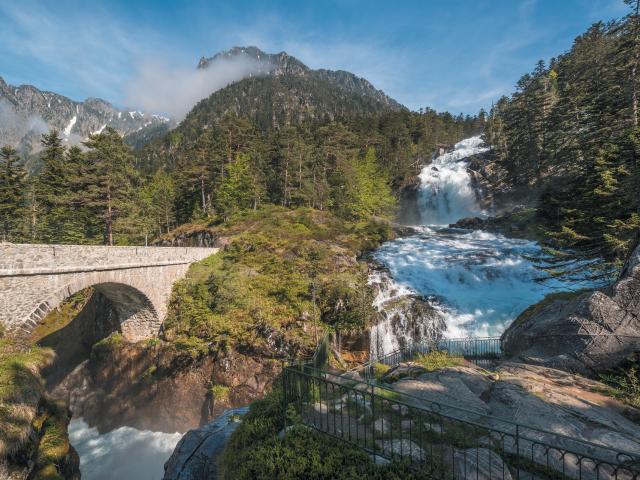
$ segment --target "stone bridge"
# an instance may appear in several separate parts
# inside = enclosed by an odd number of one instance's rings
[[[27,337],[50,311],[62,303],[66,298],[87,287],[92,287],[110,301],[118,318],[123,336],[129,341],[136,341],[157,335],[166,316],[167,306],[173,283],[185,275],[191,263],[205,258],[217,252],[216,248],[127,247],[60,245],[0,244],[0,323],[9,334],[16,337]]]

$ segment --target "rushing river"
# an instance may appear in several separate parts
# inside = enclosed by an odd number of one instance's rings
[[[421,172],[420,208],[423,225],[417,226],[418,233],[385,244],[376,251],[374,257],[388,268],[391,278],[387,274],[375,304],[380,310],[402,296],[420,295],[427,298],[446,326],[445,336],[451,337],[499,335],[520,312],[552,291],[580,288],[587,285],[554,281],[539,282],[541,274],[527,258],[541,254],[540,247],[534,242],[508,238],[487,232],[455,230],[445,227],[463,217],[486,215],[479,206],[467,169],[466,157],[485,150],[478,136],[459,142],[452,151],[437,158]],[[122,480],[141,480],[162,478],[164,464],[182,435],[138,430],[130,427],[122,427],[102,435],[78,418],[70,423],[70,440],[80,455],[83,480],[117,479]],[[404,323],[395,321],[395,328],[390,320],[383,322],[372,331],[372,350],[382,354],[398,348],[400,339],[412,341]],[[382,274],[378,272],[372,276],[372,282],[380,283]],[[429,331],[430,325],[425,325],[423,331]]]
[[[536,242],[510,238],[478,230],[474,231],[449,229],[447,225],[465,217],[487,215],[481,209],[467,169],[467,157],[486,151],[479,136],[458,142],[453,150],[436,158],[432,164],[424,167],[420,175],[421,184],[419,197],[422,225],[417,226],[417,234],[386,243],[375,252],[375,258],[387,267],[392,277],[380,291],[376,304],[381,309],[392,300],[406,295],[417,294],[427,298],[447,326],[444,335],[450,338],[492,336],[501,334],[511,321],[528,306],[537,302],[550,292],[583,288],[589,285],[555,280],[539,281],[544,274],[528,259],[541,256],[541,249]],[[382,355],[399,347],[402,341],[410,343],[412,339],[400,338],[407,334],[388,320],[376,327],[372,333],[372,351]],[[373,278],[372,283],[378,283],[380,278]]]
[[[129,427],[121,427],[105,434],[99,434],[97,429],[89,427],[82,419],[73,419],[69,426],[69,435],[71,444],[76,448],[80,457],[80,467],[83,480],[157,480],[162,478],[164,474],[164,463],[170,456],[181,437],[182,433],[166,433],[141,430]]]

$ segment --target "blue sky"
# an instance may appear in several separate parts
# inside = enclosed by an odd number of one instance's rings
[[[208,56],[236,45],[255,45],[269,52],[286,51],[314,68],[346,69],[366,78],[412,110],[427,106],[453,112],[475,113],[503,94],[509,94],[520,75],[532,69],[538,59],[547,59],[569,49],[574,38],[595,21],[619,18],[627,12],[623,0],[512,0],[334,1],[259,1],[198,2],[160,0],[66,1],[0,0],[0,75],[11,84],[27,83],[80,100],[90,96],[100,97],[120,105],[137,107],[127,93],[139,74],[140,65],[150,62],[161,62],[170,68],[182,69],[195,67],[200,56]]]

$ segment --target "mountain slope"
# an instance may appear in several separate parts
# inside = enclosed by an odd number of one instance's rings
[[[377,89],[367,80],[344,70],[335,71],[324,69],[312,70],[297,59],[284,52],[276,54],[268,54],[255,47],[235,47],[225,52],[221,52],[208,59],[202,57],[197,68],[208,68],[210,64],[221,58],[232,58],[247,57],[262,62],[265,66],[263,73],[274,77],[293,76],[304,78],[308,80],[315,80],[322,81],[351,93],[370,99],[393,110],[398,110],[404,107],[381,91]]]
[[[255,47],[236,47],[226,52],[221,52],[210,58],[201,58],[198,68],[204,69],[220,58],[248,57],[261,62],[265,67],[255,75],[221,89],[199,103],[182,123],[187,128],[208,126],[229,112],[247,118],[263,129],[276,128],[306,120],[317,121],[333,120],[354,115],[375,114],[406,109],[365,80],[347,71],[313,70],[285,52],[274,54],[267,54]]]
[[[58,130],[67,142],[74,143],[86,138],[92,133],[98,133],[109,125],[122,134],[134,136],[142,134],[148,129],[166,128],[169,124],[169,119],[136,111],[120,110],[103,100],[95,98],[90,98],[82,102],[75,101],[53,92],[42,91],[31,85],[23,85],[16,87],[8,84],[0,76],[0,145],[9,144],[18,148],[24,155],[38,150],[40,146],[40,134],[54,128]]]

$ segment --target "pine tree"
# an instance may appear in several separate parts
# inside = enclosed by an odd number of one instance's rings
[[[49,243],[63,243],[65,232],[65,219],[69,216],[68,207],[65,198],[67,192],[66,183],[68,173],[65,166],[65,148],[57,130],[52,130],[46,134],[42,135],[41,142],[43,149],[41,153],[42,168],[37,178],[37,197],[42,209],[39,231],[41,239]]]
[[[107,127],[103,132],[97,135],[93,135],[83,144],[90,150],[86,153],[90,166],[86,173],[88,205],[93,209],[102,221],[103,225],[103,236],[105,245],[114,245],[116,236],[121,236],[125,242],[131,237],[140,236],[142,233],[134,221],[136,207],[134,189],[139,180],[138,175],[134,167],[134,158],[129,147],[124,144],[121,137],[114,129]]]
[[[26,174],[23,168],[19,163],[19,158],[15,149],[6,144],[0,151],[0,224],[2,240],[18,240],[23,237],[20,230],[26,202]]]
[[[141,223],[147,227],[145,229],[146,233],[156,233],[161,235],[163,232],[169,232],[175,221],[175,211],[174,207],[175,197],[175,189],[173,179],[163,170],[158,170],[154,175],[146,184],[141,191],[142,215]]]
[[[217,206],[226,222],[230,216],[240,211],[251,208],[254,204],[256,194],[255,190],[256,186],[251,174],[250,157],[246,154],[238,154],[235,160],[227,165],[227,173],[223,182],[218,191],[217,200]]]

